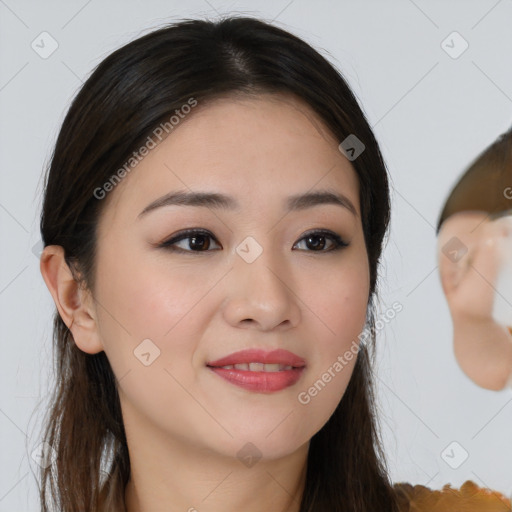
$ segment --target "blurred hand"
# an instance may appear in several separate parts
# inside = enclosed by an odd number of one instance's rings
[[[442,287],[447,300],[453,322],[453,341],[454,351],[457,361],[464,373],[478,385],[486,389],[499,390],[503,389],[512,375],[512,329],[493,320],[492,312],[498,273],[506,258],[512,258],[512,254],[507,254],[508,241],[507,236],[512,237],[512,217],[506,216],[490,221],[487,212],[460,212],[445,219],[438,236],[437,253]]]

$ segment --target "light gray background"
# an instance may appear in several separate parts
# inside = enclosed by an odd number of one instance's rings
[[[512,123],[512,30],[512,0],[447,1],[407,0],[381,1],[317,1],[295,0],[239,1],[203,0],[189,1],[31,1],[0,0],[0,226],[1,230],[0,299],[1,328],[0,389],[0,511],[38,511],[37,491],[30,452],[37,446],[42,410],[34,411],[39,395],[45,396],[50,373],[52,300],[39,272],[39,261],[31,250],[39,241],[41,176],[69,103],[94,66],[113,50],[161,23],[184,17],[216,17],[219,13],[236,12],[270,19],[308,41],[342,71],[359,98],[382,147],[392,180],[392,227],[381,270],[381,312],[398,300],[404,308],[379,334],[378,387],[384,437],[392,479],[441,488],[446,482],[458,487],[467,479],[510,495],[512,488],[512,415],[512,391],[493,392],[478,388],[460,370],[453,355],[451,322],[440,284],[435,253],[435,224],[445,196],[467,164]],[[60,46],[48,59],[42,59],[30,46],[43,30],[49,32]],[[458,469],[452,469],[441,456],[444,449],[455,440],[470,455]],[[467,50],[456,59],[448,55],[440,44],[455,30],[470,44]],[[447,40],[454,52],[463,47]],[[459,458],[462,449],[456,446],[452,456]]]

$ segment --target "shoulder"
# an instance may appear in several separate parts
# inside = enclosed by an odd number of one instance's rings
[[[393,485],[400,505],[400,512],[451,512],[455,510],[466,510],[474,512],[506,512],[511,510],[511,500],[498,491],[480,487],[469,479],[458,489],[452,488],[450,484],[445,484],[441,490],[433,490],[422,485],[413,485],[402,482]]]

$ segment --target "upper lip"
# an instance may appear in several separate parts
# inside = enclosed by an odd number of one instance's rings
[[[246,363],[252,363],[257,362],[267,364],[278,364],[295,367],[302,367],[306,364],[304,360],[292,352],[282,349],[273,350],[269,351],[261,349],[249,349],[236,352],[217,360],[213,361],[207,363],[207,366],[213,366],[217,367],[231,365]]]

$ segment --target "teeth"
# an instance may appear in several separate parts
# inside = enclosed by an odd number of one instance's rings
[[[256,362],[252,362],[250,363],[241,363],[239,364],[222,366],[221,368],[226,369],[233,369],[247,371],[253,371],[274,372],[286,370],[291,370],[293,366],[287,365],[282,365],[277,363],[271,364],[267,364]]]
[[[280,371],[280,366],[282,365],[276,364],[264,364],[262,370],[262,371],[271,372],[275,372]]]

